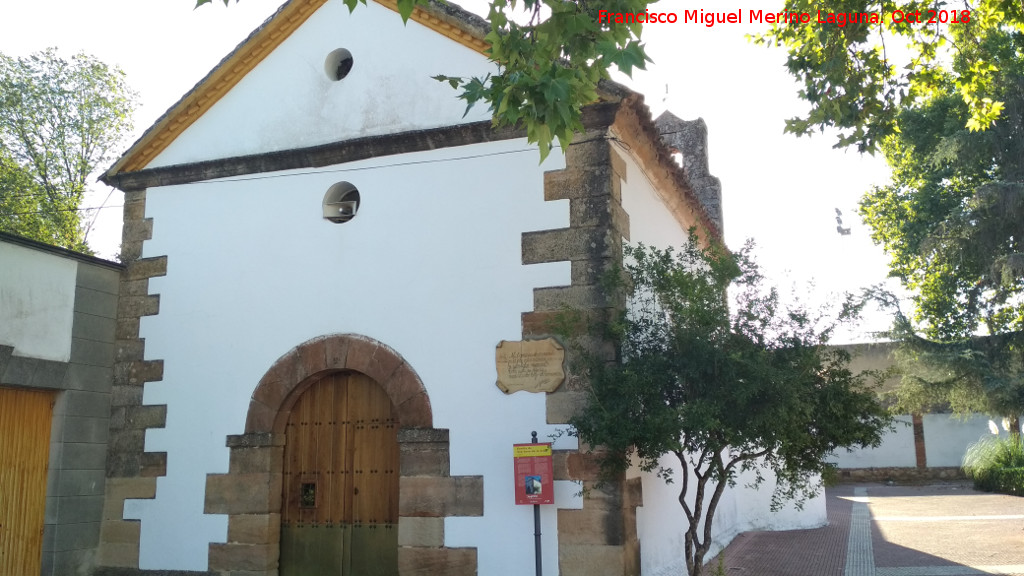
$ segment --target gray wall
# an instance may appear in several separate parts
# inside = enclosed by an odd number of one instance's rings
[[[77,264],[70,359],[67,363],[17,355],[13,347],[0,344],[0,385],[58,390],[52,422],[43,547],[42,572],[44,576],[87,575],[93,566],[103,511],[105,469],[110,419],[110,401],[119,279],[121,265],[76,254],[6,235],[0,235],[0,242],[8,242],[38,250],[41,258],[61,257],[74,260]]]

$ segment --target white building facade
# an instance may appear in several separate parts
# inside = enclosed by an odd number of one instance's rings
[[[485,23],[451,6],[419,7],[407,27],[388,5],[372,2],[351,14],[340,0],[292,0],[195,87],[110,169],[104,179],[126,192],[119,335],[114,373],[114,411],[125,416],[124,426],[112,431],[99,574],[189,573],[262,575],[299,573],[293,557],[329,526],[339,534],[338,574],[355,573],[367,550],[401,574],[514,574],[534,570],[532,509],[514,504],[511,444],[560,434],[584,394],[572,376],[553,394],[503,393],[495,384],[494,350],[500,341],[549,337],[549,322],[565,307],[597,311],[611,306],[597,286],[600,274],[621,259],[623,241],[678,244],[695,225],[705,239],[721,238],[721,215],[707,174],[677,166],[640,96],[611,84],[584,117],[586,129],[567,150],[556,150],[542,163],[521,132],[494,130],[484,109],[469,111],[435,75],[483,75],[492,69],[484,54]],[[592,462],[564,435],[554,446],[556,504],[542,507],[543,571],[561,575],[656,574],[676,565],[681,537],[676,496],[655,478],[636,475],[582,499],[578,489],[597,480]],[[722,544],[743,529],[821,525],[824,505],[799,514],[768,516],[769,495],[738,490],[723,504],[719,527]],[[301,426],[346,425],[351,415],[349,448],[294,447]],[[364,379],[375,392],[332,412],[310,394],[340,394],[340,379]],[[371,394],[382,394],[381,416],[365,420],[393,433],[384,444],[358,444]],[[325,194],[343,187],[358,204],[335,223],[322,217]],[[345,520],[312,520],[335,497]],[[360,455],[394,453],[393,464],[360,463]],[[358,511],[370,499],[382,503],[380,513]],[[352,474],[349,480],[327,481],[330,474]]]

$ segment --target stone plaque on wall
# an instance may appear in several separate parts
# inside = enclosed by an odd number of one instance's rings
[[[496,348],[497,385],[504,393],[509,394],[522,390],[535,393],[544,392],[550,393],[557,389],[566,378],[563,366],[565,354],[563,346],[551,337],[543,340],[501,341]]]

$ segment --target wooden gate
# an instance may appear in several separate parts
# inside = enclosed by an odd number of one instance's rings
[[[284,458],[280,576],[397,576],[398,466],[397,420],[390,399],[381,387],[363,374],[344,372],[327,375],[307,389],[293,406],[287,422]]]
[[[40,574],[51,423],[55,396],[54,392],[7,388],[0,388],[0,575]]]

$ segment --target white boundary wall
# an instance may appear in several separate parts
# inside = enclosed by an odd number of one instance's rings
[[[926,462],[928,467],[960,467],[967,448],[981,438],[993,435],[990,426],[997,426],[1000,435],[1006,436],[1007,432],[1000,422],[993,422],[989,417],[978,414],[963,418],[950,414],[926,414],[922,416],[924,435]],[[894,423],[895,429],[885,434],[882,444],[878,448],[856,449],[849,452],[841,451],[834,454],[831,460],[840,468],[854,469],[899,467],[916,468],[916,455],[911,415],[903,415],[896,418]]]
[[[893,430],[885,434],[881,445],[876,448],[855,448],[850,451],[842,450],[835,453],[833,461],[840,468],[904,467],[916,467],[916,458],[914,438],[911,416],[907,415],[895,417]]]
[[[76,261],[0,241],[0,328],[0,344],[14,347],[14,355],[64,362],[70,360],[77,268]]]

